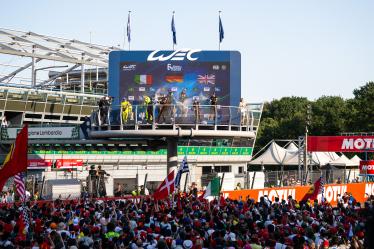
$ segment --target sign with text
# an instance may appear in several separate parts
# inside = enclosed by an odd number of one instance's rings
[[[73,127],[29,127],[28,129],[29,139],[67,139],[78,138],[79,133],[77,127],[71,126]],[[22,128],[6,128],[6,133],[2,132],[2,139],[15,139],[18,133],[21,129]]]
[[[53,160],[49,159],[29,159],[28,162],[28,169],[44,169],[48,167],[51,167],[53,163]]]
[[[287,200],[289,195],[290,196],[297,201],[301,201],[302,199],[309,190],[311,186],[288,186],[290,187],[269,188],[263,189],[243,190],[223,191],[224,196],[235,200],[250,198],[259,201],[262,196],[267,196],[271,201],[275,201],[275,197],[277,197],[281,200]],[[324,187],[324,199],[332,205],[337,205],[338,195],[342,196],[346,193],[350,193],[357,201],[363,203],[370,195],[374,195],[374,183],[354,183],[350,184],[326,184]],[[322,197],[320,193],[317,198],[319,202]]]
[[[56,162],[56,168],[60,169],[63,168],[70,168],[83,167],[84,163],[83,164],[83,160],[77,159],[57,159]]]
[[[307,148],[309,152],[319,151],[334,152],[374,152],[374,136],[308,136],[307,142],[308,146]]]
[[[374,176],[374,160],[371,160],[367,161],[360,161],[359,169],[360,171],[360,175],[370,175]]]

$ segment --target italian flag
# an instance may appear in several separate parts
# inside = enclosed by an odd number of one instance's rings
[[[220,188],[220,178],[218,177],[214,177],[209,183],[206,189],[204,194],[204,198],[206,198],[212,196],[219,196]]]
[[[152,83],[152,75],[135,75],[134,80],[134,82],[138,84],[142,84],[151,85]]]

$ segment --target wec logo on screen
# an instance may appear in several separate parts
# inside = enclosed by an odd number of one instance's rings
[[[199,58],[194,55],[195,54],[200,52],[203,50],[195,49],[179,49],[181,50],[177,50],[170,53],[162,53],[161,50],[156,50],[150,53],[147,59],[147,61],[165,61],[169,60],[174,61],[182,61],[186,59],[190,61],[195,61]]]

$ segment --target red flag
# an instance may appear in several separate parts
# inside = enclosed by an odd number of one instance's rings
[[[0,171],[0,190],[2,190],[7,180],[11,177],[19,173],[27,170],[27,164],[28,142],[28,128],[27,123],[23,128],[18,134],[14,144],[12,145],[11,150],[6,157],[6,158]]]
[[[323,186],[323,184],[322,177],[320,177],[308,191],[302,199],[302,201],[308,201],[306,200],[310,199],[314,200],[317,199],[318,194],[322,192]]]
[[[169,196],[168,195],[173,193],[174,191],[174,171],[173,171],[169,173],[167,177],[161,184],[155,192],[154,195],[154,199],[157,200],[165,199]]]

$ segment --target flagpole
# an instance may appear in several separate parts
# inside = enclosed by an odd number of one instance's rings
[[[128,24],[127,28],[128,32],[132,32],[128,29],[130,29],[130,23],[131,11],[128,11]],[[128,39],[128,49],[130,52],[130,48],[131,40],[132,39]],[[129,38],[129,34],[128,33],[128,38]]]
[[[174,19],[175,11],[173,11],[172,20],[173,18],[172,22],[173,20],[173,27],[175,27]],[[173,45],[172,48],[174,52],[175,49],[174,36],[174,32],[173,35]]]
[[[220,21],[221,11],[219,11],[219,51],[220,49],[221,40],[220,37]]]

